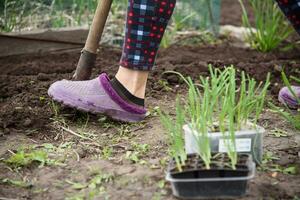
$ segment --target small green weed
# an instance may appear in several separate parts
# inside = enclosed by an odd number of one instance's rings
[[[39,167],[41,167],[45,165],[49,165],[53,164],[53,161],[48,158],[48,156],[47,152],[40,150],[34,150],[30,151],[26,150],[19,150],[18,152],[12,155],[4,162],[13,167],[15,168],[19,168],[23,167],[28,166],[34,163],[38,163],[39,165]]]
[[[113,181],[114,177],[114,175],[109,173],[104,173],[100,171],[96,174],[93,174],[93,175],[87,183],[82,183],[74,182],[70,180],[66,180],[67,183],[71,185],[71,186],[74,190],[78,190],[81,192],[74,196],[66,198],[66,200],[76,200],[86,199],[90,200],[95,199],[100,196],[98,195],[104,196],[102,195],[106,196],[108,195],[104,195],[106,192],[105,184],[109,183],[109,182]],[[87,196],[86,194],[85,196],[86,192],[83,190],[88,190]]]
[[[33,184],[27,181],[21,180],[14,180],[6,178],[4,179],[0,179],[0,184],[4,184],[11,185],[16,187],[25,188],[30,188],[34,185]]]
[[[26,167],[28,167],[34,164],[38,164],[39,167],[42,167],[46,165],[53,165],[64,166],[63,162],[64,160],[65,149],[69,148],[71,146],[65,146],[68,145],[66,144],[71,145],[71,143],[63,143],[57,147],[52,144],[48,143],[46,143],[39,145],[35,145],[27,147],[22,147],[19,149],[14,153],[12,151],[12,155],[3,161],[5,163],[9,166],[15,169],[20,169]],[[51,157],[55,157],[55,159],[49,158]],[[62,159],[58,158],[61,155]]]
[[[139,144],[135,142],[132,142],[131,147],[132,150],[131,151],[127,151],[125,157],[128,160],[132,161],[133,163],[137,163],[143,165],[147,164],[147,162],[141,158],[145,156],[145,154],[149,152],[150,148],[148,144]]]
[[[160,189],[164,189],[166,184],[165,180],[163,179],[161,180],[157,183],[158,188]]]
[[[264,165],[274,161],[277,160],[281,159],[275,155],[273,155],[275,154],[269,151],[267,151],[263,156],[262,164]]]
[[[277,172],[282,173],[286,175],[296,175],[298,174],[298,170],[297,166],[293,165],[292,165],[285,167],[275,164],[272,165],[265,170],[267,170],[273,172]]]
[[[277,129],[277,128],[273,130],[269,133],[269,134],[273,136],[278,138],[283,137],[288,137],[288,136],[287,132],[281,129]]]
[[[111,158],[113,154],[113,149],[114,148],[110,147],[107,146],[103,148],[101,152],[101,158],[106,159],[107,159],[107,160]]]
[[[279,164],[274,164],[274,161],[279,160],[281,159],[273,153],[269,151],[267,151],[264,155],[263,157],[262,164],[260,167],[261,170],[266,171],[277,172],[282,173],[288,175],[294,175],[298,174],[299,170],[296,165],[283,166],[277,165]]]
[[[40,95],[39,100],[41,103],[45,103],[46,99],[46,97],[42,96],[41,97]]]
[[[147,164],[147,162],[145,160],[141,159],[141,156],[139,152],[135,151],[127,151],[125,155],[125,159],[132,161],[133,163],[137,163],[143,165]]]
[[[148,144],[141,144],[134,142],[133,141],[131,145],[134,151],[136,151],[141,154],[146,154],[148,151],[149,153],[150,147]]]
[[[50,103],[50,108],[53,114],[53,116],[54,117],[50,118],[55,124],[59,124],[63,126],[66,126],[66,122],[64,117],[60,114],[60,105],[54,101],[52,99]]]
[[[172,89],[169,85],[168,81],[161,79],[158,81],[158,85],[163,89],[161,90],[167,92],[172,91]]]
[[[159,113],[160,107],[158,106],[154,106],[156,107],[150,107],[148,110],[147,116],[153,116],[154,117],[159,115]]]

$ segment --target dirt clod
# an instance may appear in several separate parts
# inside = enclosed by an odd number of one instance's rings
[[[42,81],[46,81],[50,80],[50,78],[48,74],[43,73],[39,73],[37,76],[37,80]]]

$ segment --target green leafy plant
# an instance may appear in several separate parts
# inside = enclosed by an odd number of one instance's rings
[[[253,10],[255,19],[254,26],[255,30],[254,31],[248,17],[248,12],[244,5],[243,0],[239,0],[243,11],[243,14],[242,18],[243,24],[249,31],[247,34],[247,39],[252,47],[262,52],[268,52],[276,48],[291,34],[292,30],[288,25],[285,20],[285,18],[274,1],[272,0],[263,0],[265,1],[257,0],[249,0],[250,5]]]

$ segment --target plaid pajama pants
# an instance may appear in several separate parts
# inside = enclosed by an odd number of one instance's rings
[[[177,0],[128,0],[128,8],[126,24],[126,31],[122,56],[119,64],[124,67],[136,70],[144,70],[148,71],[153,68],[158,49],[166,28],[171,17]],[[300,0],[276,0],[279,6],[290,21],[298,33],[300,34]]]
[[[153,68],[154,63],[157,53],[159,47],[166,28],[171,17],[176,4],[176,0],[128,0],[128,7],[126,25],[126,31],[125,38],[123,46],[123,51],[122,56],[120,61],[120,65],[124,67],[136,70],[143,70],[148,71]]]
[[[300,0],[276,0],[279,6],[289,20],[291,22],[295,29],[298,33],[300,36]]]

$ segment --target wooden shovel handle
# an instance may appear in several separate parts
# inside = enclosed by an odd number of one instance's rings
[[[108,17],[112,2],[112,0],[99,0],[99,1],[93,20],[92,24],[90,28],[89,32],[85,45],[84,49],[82,51],[76,70],[73,76],[73,80],[87,80],[90,78],[96,59],[96,55],[99,43],[101,39],[107,18]]]
[[[86,42],[84,49],[89,52],[92,53],[96,54],[99,43],[101,39],[102,35],[109,12],[112,4],[112,0],[99,0],[99,2],[93,19],[88,36]]]

